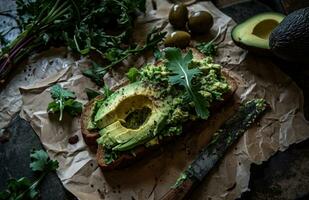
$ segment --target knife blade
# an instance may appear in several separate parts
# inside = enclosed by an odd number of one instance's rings
[[[187,168],[180,176],[176,182],[171,188],[160,200],[177,200],[184,199],[192,190],[210,171],[216,164],[225,154],[229,147],[236,142],[257,119],[267,110],[268,106],[264,99],[255,99],[242,104],[234,115],[222,124],[220,128],[214,135],[211,141],[201,152],[191,164]]]

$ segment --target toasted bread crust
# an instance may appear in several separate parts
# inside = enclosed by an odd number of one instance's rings
[[[119,169],[127,166],[144,157],[149,154],[162,145],[176,138],[178,136],[164,137],[158,142],[160,143],[147,148],[143,145],[138,146],[133,149],[129,152],[125,152],[116,159],[112,163],[106,164],[104,160],[104,150],[101,145],[97,145],[96,141],[99,136],[99,132],[91,132],[87,130],[87,126],[88,120],[91,115],[92,108],[95,104],[95,101],[104,97],[100,96],[94,99],[85,105],[83,113],[81,117],[81,127],[83,136],[86,143],[87,144],[92,147],[97,146],[97,154],[96,154],[99,167],[103,170],[108,170]],[[222,75],[224,76],[227,81],[230,88],[230,91],[224,94],[222,101],[214,102],[210,109],[212,113],[216,111],[216,110],[220,110],[225,104],[231,100],[237,88],[237,84],[234,78],[231,77],[225,70],[221,70]],[[193,48],[193,52],[197,58],[203,58],[204,56],[195,50]],[[189,122],[184,126],[188,127],[192,125],[192,123],[201,123],[200,121],[198,122]],[[184,128],[184,132],[186,132],[186,128]],[[205,121],[202,122],[205,123]]]
[[[84,109],[81,116],[81,129],[82,133],[85,143],[91,147],[95,147],[97,146],[97,142],[96,141],[99,137],[99,133],[96,131],[90,131],[87,129],[88,121],[92,114],[92,110],[95,105],[95,102],[103,98],[103,96],[97,96],[97,97],[93,99],[86,104],[85,103]]]

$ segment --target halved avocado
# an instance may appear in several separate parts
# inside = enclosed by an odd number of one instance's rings
[[[263,13],[254,16],[241,23],[234,27],[231,33],[232,38],[236,45],[240,46],[242,48],[252,51],[260,53],[269,53],[270,46],[269,45],[269,37],[273,29],[275,29],[284,18],[285,16],[279,13],[271,12]]]
[[[98,143],[108,149],[112,149],[114,151],[126,151],[135,147],[143,143],[146,143],[155,137],[161,131],[162,125],[165,121],[168,114],[172,108],[170,105],[169,98],[163,100],[156,97],[160,91],[155,88],[140,82],[136,82],[125,86],[114,93],[101,105],[94,117],[94,122],[99,129],[101,137],[97,141]]]

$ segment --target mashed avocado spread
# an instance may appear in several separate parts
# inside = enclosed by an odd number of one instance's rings
[[[97,140],[98,144],[103,146],[105,151],[105,162],[109,164],[124,152],[128,152],[139,145],[144,145],[148,147],[159,143],[164,137],[178,135],[182,133],[183,123],[196,120],[200,118],[196,113],[194,109],[194,102],[188,98],[186,91],[179,85],[172,85],[169,80],[171,74],[164,61],[157,65],[148,64],[140,70],[140,75],[138,81],[125,86],[117,90],[110,96],[102,101],[96,103],[92,116],[88,123],[88,130],[99,130],[101,137]],[[213,63],[212,57],[207,57],[201,60],[192,59],[189,65],[189,69],[197,68],[201,73],[193,77],[192,84],[194,88],[202,98],[202,103],[209,108],[213,102],[222,100],[222,95],[229,90],[229,86],[224,78],[221,74],[221,69],[220,65]],[[209,114],[204,118],[205,119],[209,118]]]

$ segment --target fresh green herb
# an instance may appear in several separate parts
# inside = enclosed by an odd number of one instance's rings
[[[89,101],[100,95],[101,95],[101,93],[92,89],[88,88],[85,88],[85,91],[87,95]]]
[[[83,74],[88,77],[99,86],[103,86],[104,84],[104,78],[103,80],[104,75],[108,72],[105,69],[98,64],[94,62],[92,62],[92,66],[90,68],[83,70]]]
[[[160,29],[155,29],[149,33],[145,45],[139,45],[133,42],[131,37],[133,30],[134,20],[139,12],[145,12],[145,0],[138,0],[134,1],[128,0],[100,0],[96,1],[86,0],[58,0],[54,1],[46,0],[17,0],[17,11],[19,16],[17,21],[23,31],[16,39],[9,43],[3,44],[4,48],[0,51],[0,80],[5,78],[12,66],[35,50],[38,47],[45,48],[53,44],[65,44],[70,49],[83,55],[87,55],[92,52],[99,54],[102,58],[106,65],[100,75],[104,74],[106,70],[120,63],[131,55],[141,54],[146,50],[155,48],[165,35]],[[102,86],[102,80],[95,80]]]
[[[108,69],[118,64],[129,57],[129,56],[134,55],[140,54],[145,51],[148,50],[153,49],[156,45],[157,47],[158,43],[162,41],[166,34],[166,32],[161,32],[161,31],[163,27],[158,27],[160,28],[155,28],[149,33],[147,35],[145,44],[141,46],[139,45],[134,44],[125,49],[119,49],[118,47],[112,48],[109,49],[105,54],[105,58],[109,58],[108,59],[111,63],[105,67],[104,68],[104,69]]]
[[[192,62],[193,56],[191,51],[189,51],[183,58],[180,49],[176,48],[168,48],[164,50],[165,54],[165,58],[167,59],[166,67],[173,73],[169,76],[169,82],[174,85],[179,85],[184,86],[187,92],[188,96],[194,103],[195,108],[197,115],[203,119],[204,119],[208,118],[209,114],[208,108],[206,103],[205,105],[203,102],[203,97],[196,90],[192,84],[192,80],[194,76],[196,76],[202,72],[197,68],[188,69],[188,65]]]
[[[19,25],[21,25],[22,31],[17,38],[10,42],[9,41],[1,45],[5,46],[0,50],[0,79],[4,79],[14,64],[18,62],[27,55],[32,52],[39,46],[44,45],[45,41],[44,40],[46,32],[58,26],[58,20],[69,13],[71,6],[68,0],[63,1],[57,0],[56,1],[40,0],[41,1],[36,0],[32,1],[28,0],[17,0],[17,10],[20,14],[20,19],[17,20]]]
[[[160,51],[157,47],[154,51],[154,57],[156,61],[162,59],[163,57],[163,55],[162,51]]]
[[[105,99],[109,97],[109,95],[110,97],[112,93],[113,95],[113,91],[109,89],[111,88],[108,88],[108,86],[104,85],[103,88],[104,93],[104,97]]]
[[[197,44],[196,48],[202,53],[207,56],[215,56],[217,52],[217,48],[215,44],[214,45],[215,39],[216,41],[219,36],[221,32],[221,28],[219,26],[219,30],[216,36],[211,41],[206,43],[207,42],[204,42]]]
[[[138,77],[139,77],[140,74],[138,69],[135,67],[131,67],[127,73],[126,74],[128,78],[131,83],[136,82]]]
[[[38,178],[33,182],[27,178],[23,177],[19,179],[10,179],[7,183],[7,187],[4,191],[0,192],[0,200],[20,200],[29,199],[31,200],[38,199],[39,194],[38,190],[38,186],[39,184],[47,174],[51,172],[56,170],[58,167],[58,161],[54,160],[50,160],[46,152],[42,150],[36,150],[38,151],[33,151],[30,155],[32,161],[30,165],[30,168],[35,172],[39,172],[40,174]]]
[[[63,117],[63,111],[65,111],[72,116],[76,116],[82,112],[82,103],[78,102],[74,100],[76,97],[74,93],[68,90],[63,89],[60,85],[56,84],[51,89],[51,95],[54,100],[53,102],[49,103],[47,110],[49,112],[53,113],[60,112],[59,121],[61,121]]]

